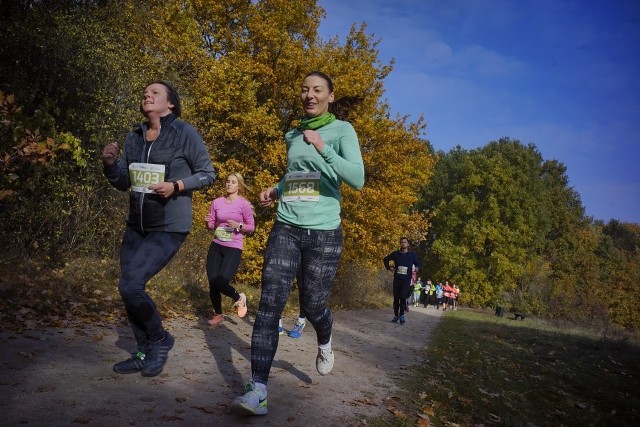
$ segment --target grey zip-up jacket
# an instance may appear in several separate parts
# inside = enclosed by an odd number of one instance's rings
[[[113,186],[122,191],[127,191],[131,186],[128,166],[132,163],[148,163],[165,165],[165,181],[170,182],[180,180],[184,183],[184,190],[170,198],[164,198],[152,193],[130,192],[130,203],[127,224],[140,232],[161,231],[189,234],[192,226],[192,191],[212,184],[216,177],[216,173],[202,139],[193,126],[176,118],[173,113],[161,118],[161,131],[155,141],[147,144],[145,136],[149,123],[142,123],[127,135],[120,160],[112,165],[104,165],[104,174]]]

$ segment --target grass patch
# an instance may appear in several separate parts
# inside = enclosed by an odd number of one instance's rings
[[[90,257],[76,257],[54,264],[38,259],[25,259],[22,263],[14,264],[0,260],[0,328],[18,330],[48,326],[65,327],[71,322],[128,322],[118,289],[120,267],[117,259],[97,259]],[[160,311],[162,318],[167,320],[178,317],[189,319],[208,319],[212,312],[204,259],[189,258],[179,254],[169,265],[149,281],[146,288]],[[360,265],[351,265],[339,274],[334,284],[329,305],[332,310],[359,309],[386,306],[391,299],[388,286],[380,272],[370,272]],[[238,291],[246,294],[251,316],[257,313],[261,292],[260,288],[233,280],[232,284]],[[284,318],[298,317],[299,312],[298,288],[294,285],[283,313]],[[223,296],[222,303],[223,313],[233,315],[236,311],[230,298]]]
[[[397,380],[403,391],[389,416],[374,424],[393,426],[555,426],[623,426],[640,425],[640,347],[637,340],[628,337],[612,339],[609,333],[603,335],[578,329],[559,329],[549,324],[532,319],[521,321],[496,317],[488,313],[464,311],[446,312],[425,350],[423,363]]]

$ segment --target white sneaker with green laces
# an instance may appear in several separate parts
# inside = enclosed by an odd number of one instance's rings
[[[320,375],[328,375],[331,371],[333,367],[334,363],[334,355],[330,345],[330,343],[328,348],[320,348],[319,346],[316,362],[316,366],[317,370]]]
[[[252,381],[245,385],[245,395],[235,398],[231,406],[231,411],[241,415],[265,415],[268,413],[267,402],[267,394],[266,385]]]

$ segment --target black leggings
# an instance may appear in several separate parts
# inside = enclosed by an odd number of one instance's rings
[[[222,314],[221,294],[232,298],[235,303],[240,297],[236,289],[229,284],[237,271],[240,263],[242,251],[241,249],[223,246],[213,241],[209,248],[207,258],[207,273],[209,285],[209,294],[215,314]]]
[[[165,232],[157,232],[141,233],[130,227],[126,227],[123,238],[120,255],[121,277],[118,287],[138,345],[138,350],[144,351],[150,341],[156,341],[164,338],[164,331],[158,311],[154,302],[146,291],[146,283],[154,276],[164,268],[177,252],[186,238],[186,234]]]
[[[257,382],[267,385],[270,370],[277,348],[279,339],[278,328],[279,321],[293,283],[299,268],[303,279],[299,286],[303,312],[316,331],[318,345],[329,344],[332,328],[332,315],[327,305],[331,288],[339,263],[342,251],[342,231],[340,227],[334,230],[322,231],[303,229],[276,222],[271,230],[265,251],[262,275],[262,290],[258,313],[253,327],[251,353],[252,379]]]

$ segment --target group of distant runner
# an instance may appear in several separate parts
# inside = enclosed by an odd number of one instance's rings
[[[407,302],[408,305],[413,305],[417,307],[421,304],[425,307],[432,306],[438,309],[442,308],[444,310],[450,309],[455,310],[459,299],[460,290],[457,284],[452,284],[446,279],[444,285],[440,282],[434,284],[429,278],[425,284],[419,276],[412,282],[413,288],[413,293]]]
[[[383,260],[384,267],[393,273],[393,304],[394,316],[391,321],[402,324],[406,323],[406,313],[411,305],[418,306],[422,304],[424,308],[431,306],[438,308],[456,310],[460,292],[459,287],[445,279],[444,285],[439,282],[435,284],[428,278],[425,284],[418,274],[420,263],[417,255],[411,250],[408,237],[401,237],[400,242],[400,249],[389,254]]]

